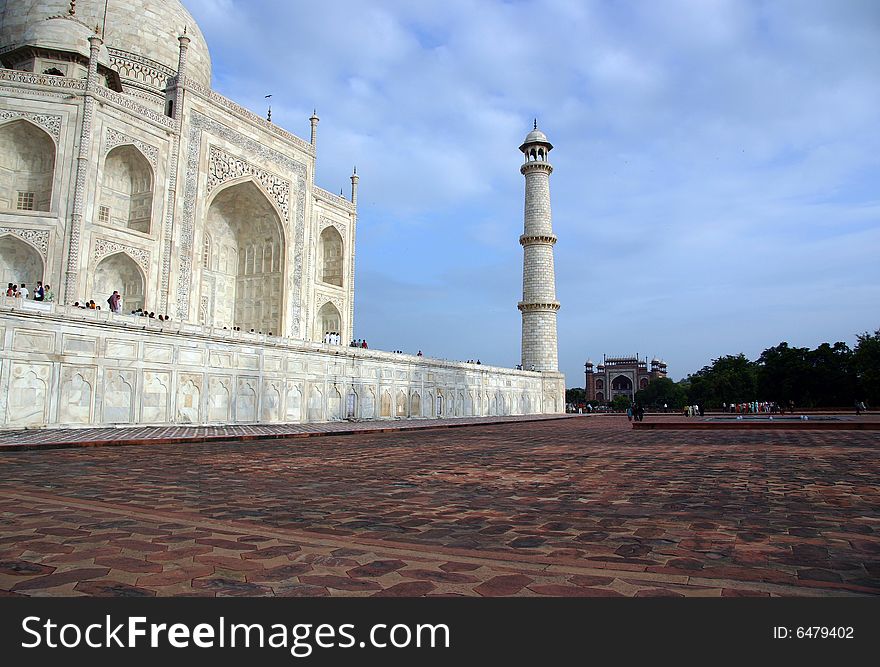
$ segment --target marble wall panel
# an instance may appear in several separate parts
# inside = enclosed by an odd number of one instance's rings
[[[178,377],[178,386],[176,402],[176,422],[184,424],[196,424],[201,422],[201,400],[203,389],[203,376],[199,374],[191,374],[181,373]]]
[[[159,345],[146,343],[144,346],[143,360],[146,362],[157,363],[172,363],[173,359],[173,346],[169,345]]]
[[[210,365],[215,368],[233,368],[233,356],[231,352],[212,350],[210,352]]]
[[[178,350],[178,363],[183,365],[200,366],[200,367],[205,366],[206,358],[206,350],[200,348],[180,347]]]
[[[93,421],[97,372],[96,367],[83,366],[63,365],[61,369],[61,388],[59,406],[59,423],[85,425]]]
[[[55,339],[55,333],[51,332],[22,329],[14,329],[12,349],[16,351],[30,353],[50,353],[54,351]]]
[[[64,334],[62,338],[62,353],[67,354],[86,357],[93,357],[97,356],[98,342],[96,338],[90,337],[85,337],[68,334]]]
[[[143,375],[141,415],[140,422],[151,424],[168,422],[169,402],[171,383],[171,374],[167,372],[146,371]]]
[[[231,414],[232,378],[228,376],[212,376],[208,382],[208,421],[213,422],[228,423],[231,419]]]
[[[52,367],[50,363],[27,362],[12,362],[11,367],[7,405],[7,422],[11,425],[20,427],[39,425],[46,422],[49,402],[49,388],[52,377]]]
[[[235,411],[235,422],[253,422],[257,420],[258,391],[259,383],[256,378],[239,378],[237,384]]]
[[[134,370],[116,369],[107,369],[104,375],[104,383],[102,395],[103,405],[103,422],[111,424],[118,424],[131,423],[133,419],[133,407],[136,388],[136,374]]]
[[[127,340],[107,339],[106,343],[105,356],[120,359],[138,359],[138,343],[135,341]]]

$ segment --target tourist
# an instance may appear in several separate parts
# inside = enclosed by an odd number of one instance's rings
[[[37,281],[37,283],[34,294],[34,301],[43,301],[44,297],[44,290],[43,286],[42,281]]]
[[[643,421],[644,415],[644,407],[640,404],[636,404],[634,412],[635,417],[639,422]]]
[[[14,297],[16,291],[13,285],[14,284],[10,282],[7,289],[6,294],[7,297]]]
[[[366,340],[365,338],[362,342],[361,347],[363,349],[368,349],[368,345]]]
[[[111,295],[107,300],[107,302],[110,308],[111,312],[116,313],[121,312],[121,297],[118,292],[119,291],[114,291]]]
[[[418,357],[422,357],[423,355],[422,351],[420,349],[417,354]]]
[[[632,422],[633,416],[633,407],[632,405],[627,408],[626,413],[629,422]]]
[[[44,290],[44,301],[49,303],[54,302],[55,296],[52,290],[50,285],[46,284]]]
[[[29,298],[29,290],[27,289],[25,284],[21,284],[21,286],[19,287],[17,296],[19,296],[23,299],[25,299]]]
[[[89,300],[87,305],[88,309],[95,310],[97,309],[97,307],[94,301],[95,300]]]

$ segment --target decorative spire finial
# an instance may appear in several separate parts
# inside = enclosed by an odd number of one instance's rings
[[[76,11],[76,0],[71,0],[70,3],[69,14],[70,16],[74,16]]]
[[[534,122],[533,129],[537,130],[537,120],[535,117]]]

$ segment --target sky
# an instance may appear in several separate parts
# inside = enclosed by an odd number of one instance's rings
[[[356,258],[355,338],[366,338],[372,347],[511,367],[520,362],[522,275],[523,180],[519,147],[535,119],[555,147],[550,156],[557,291],[559,362],[568,387],[582,386],[585,360],[627,354],[663,358],[676,380],[729,353],[752,357],[781,341],[808,347],[840,340],[854,346],[856,334],[880,328],[880,6],[876,0],[695,0],[397,1],[183,0],[208,39],[215,90],[261,114],[271,93],[273,122],[306,139],[313,108],[319,117],[316,183],[329,191],[350,193],[350,175],[355,164],[360,177]]]

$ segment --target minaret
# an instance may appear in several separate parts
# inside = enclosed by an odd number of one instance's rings
[[[558,372],[557,343],[557,315],[560,305],[556,298],[553,247],[557,240],[552,230],[552,222],[549,185],[549,177],[553,170],[548,160],[548,154],[553,147],[544,133],[539,130],[536,123],[520,148],[526,159],[520,170],[525,178],[524,234],[519,238],[524,251],[523,266],[523,298],[518,307],[522,314],[522,370],[549,371]]]

